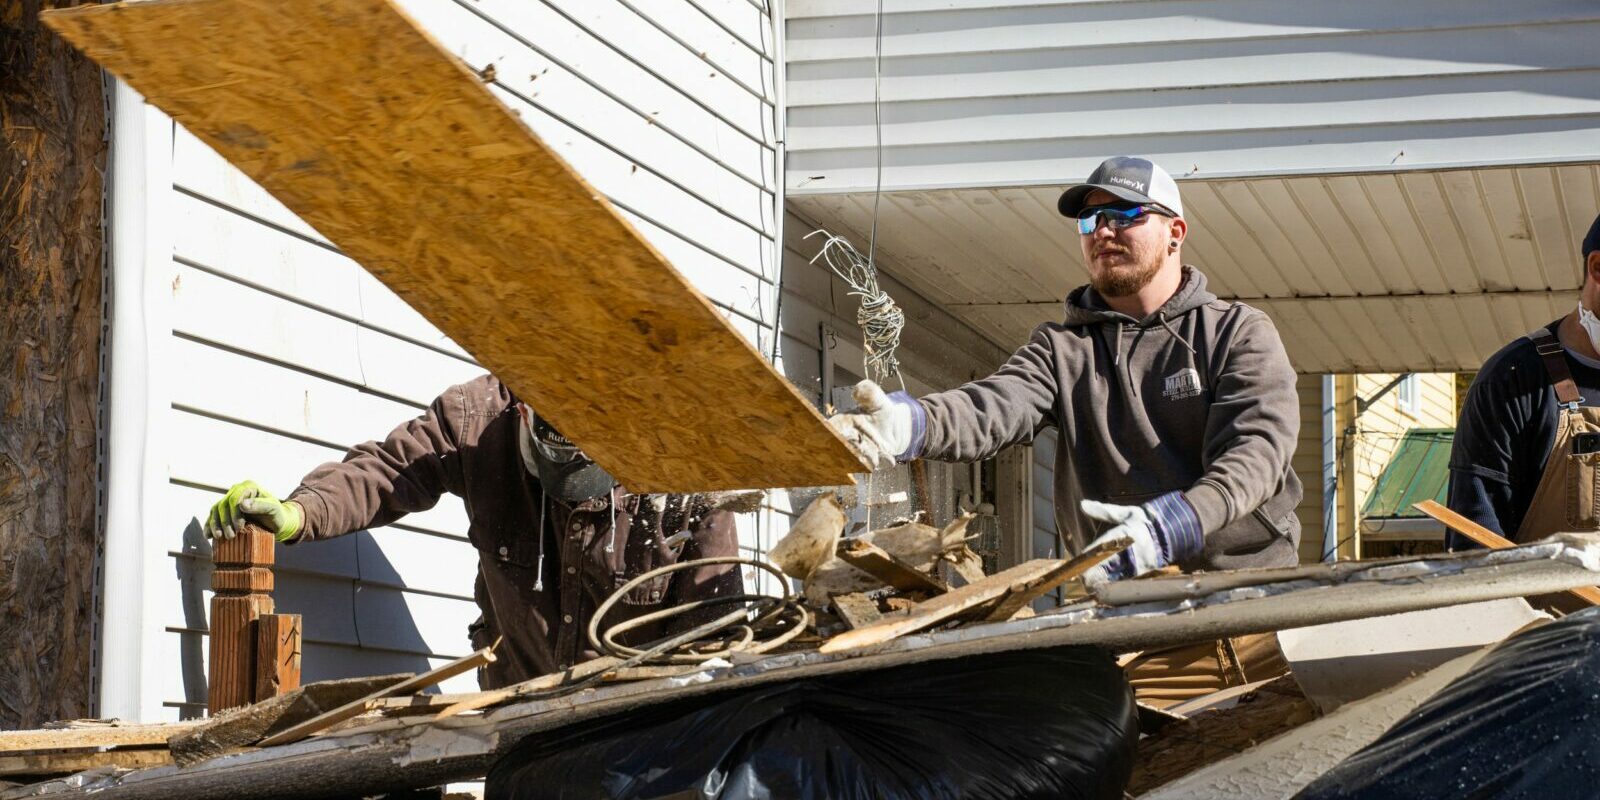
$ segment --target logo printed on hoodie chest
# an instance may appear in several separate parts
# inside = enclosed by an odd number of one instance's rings
[[[1199,376],[1197,370],[1193,368],[1184,368],[1165,378],[1164,382],[1163,397],[1172,400],[1178,400],[1196,396],[1202,393]]]

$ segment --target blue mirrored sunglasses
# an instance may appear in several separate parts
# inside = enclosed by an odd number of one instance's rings
[[[1154,206],[1142,205],[1127,207],[1102,206],[1083,209],[1077,220],[1078,232],[1082,235],[1091,235],[1097,229],[1102,219],[1114,230],[1122,230],[1136,225],[1149,214],[1166,214],[1163,210]]]

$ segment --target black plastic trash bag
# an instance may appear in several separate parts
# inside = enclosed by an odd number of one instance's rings
[[[1079,646],[975,656],[798,680],[670,702],[530,736],[500,760],[487,776],[486,796],[492,800],[548,798],[632,800],[682,799],[893,800],[900,798],[1121,798],[1132,768],[1138,730],[1132,692],[1112,658],[1100,648]]]
[[[1297,800],[1449,797],[1492,800],[1600,797],[1600,608],[1592,608],[1513,636],[1491,651],[1472,669],[1412,711],[1370,745],[1346,759],[1296,795]]]

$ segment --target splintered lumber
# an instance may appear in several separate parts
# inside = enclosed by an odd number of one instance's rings
[[[824,643],[819,649],[823,654],[877,645],[909,633],[920,631],[979,609],[1005,596],[1015,585],[1046,581],[1066,572],[1073,566],[1071,562],[1037,558],[933,598],[916,606],[908,616],[886,620],[868,627],[845,632]]]
[[[851,629],[865,628],[879,622],[882,616],[877,603],[862,593],[853,593],[833,597],[833,607],[839,617]]]
[[[1066,568],[1045,578],[1032,581],[1020,581],[1012,587],[985,619],[989,621],[1001,621],[1010,619],[1036,600],[1068,581],[1079,577],[1112,556],[1132,545],[1132,538],[1120,537],[1099,544],[1074,557],[1067,562]]]
[[[1498,535],[1468,518],[1433,500],[1424,500],[1413,504],[1414,508],[1459,533],[1478,544],[1489,549],[1499,549],[1515,547],[1515,543]],[[1600,605],[1600,588],[1585,586],[1567,590],[1568,594],[1582,601],[1588,605]]]
[[[301,673],[301,616],[292,614],[267,614],[259,617],[256,622],[257,639],[255,692],[254,699],[258,702],[283,694],[300,686]]]
[[[858,539],[853,539],[838,543],[837,556],[843,561],[877,578],[890,587],[906,592],[923,592],[936,594],[948,591],[949,587],[941,580],[920,571],[869,542]]]
[[[450,54],[389,0],[153,0],[61,9],[43,14],[45,23],[183,125],[369,271],[492,372],[633,492],[659,492],[850,484],[864,465],[814,408],[630,224],[484,85],[482,78]]]
[[[203,724],[195,721],[147,724],[124,724],[114,721],[86,721],[71,722],[64,726],[30,730],[0,732],[0,754],[28,751],[90,749],[160,745],[165,746],[170,737],[184,733]]]
[[[430,671],[416,676],[348,703],[333,710],[260,740],[259,745],[265,747],[294,742],[373,709],[385,698],[417,692],[455,676],[496,661],[493,653],[495,646],[482,649]]]
[[[39,776],[69,774],[102,767],[115,767],[123,769],[140,769],[171,764],[173,757],[164,749],[119,749],[101,752],[44,753],[11,755],[0,755],[0,776]]]
[[[213,596],[210,603],[209,642],[208,711],[214,715],[223,710],[248,704],[257,700],[258,669],[257,664],[258,636],[255,622],[260,616],[273,613],[274,605],[269,592],[272,585],[270,569],[274,562],[275,539],[271,533],[253,524],[234,537],[213,540],[212,559],[215,565],[212,580]]]
[[[253,745],[265,737],[387,688],[396,686],[412,677],[404,673],[364,677],[316,682],[249,706],[231,709],[190,728],[175,732],[165,741],[178,764],[187,765],[243,747]]]

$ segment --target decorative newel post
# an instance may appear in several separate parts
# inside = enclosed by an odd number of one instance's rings
[[[252,703],[298,687],[300,672],[301,616],[273,614],[272,588],[275,538],[265,530],[250,524],[239,537],[213,540],[213,596],[210,607],[209,713],[214,715],[223,710]]]

